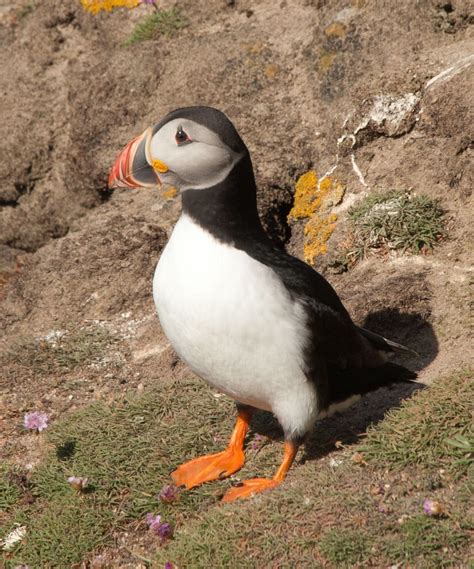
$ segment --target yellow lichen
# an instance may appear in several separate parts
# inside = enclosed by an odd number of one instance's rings
[[[278,74],[280,70],[278,66],[275,64],[269,64],[265,69],[265,73],[266,77],[270,79],[274,79]]]
[[[322,193],[327,194],[330,189],[331,189],[332,185],[332,178],[331,178],[327,176],[319,180],[318,184],[318,188]]]
[[[92,13],[92,14],[96,14],[102,10],[110,11],[116,7],[135,8],[140,4],[139,0],[81,0],[81,3],[84,9]]]
[[[347,29],[345,25],[339,22],[334,22],[325,29],[324,32],[327,37],[330,37],[341,38],[345,36],[347,32]]]
[[[308,219],[304,231],[305,238],[304,247],[304,257],[307,262],[313,263],[317,256],[327,253],[327,243],[335,228],[338,216],[331,212],[331,209],[342,201],[345,190],[344,186],[328,175],[319,180],[315,171],[311,170],[300,176],[296,184],[293,207],[290,212],[288,218],[296,220],[301,219]]]
[[[327,242],[331,236],[336,226],[337,218],[337,214],[323,215],[315,214],[307,223],[304,230],[305,237],[304,250],[304,257],[305,261],[312,264],[318,255],[326,254],[328,250],[327,246]]]
[[[332,65],[337,54],[328,52],[324,52],[320,57],[319,62],[319,67],[321,71],[326,72]]]
[[[257,55],[261,53],[264,49],[265,46],[263,42],[259,41],[255,42],[257,43],[246,45],[247,52],[251,54]]]
[[[316,199],[317,201],[317,174],[313,169],[300,176],[295,187],[295,194],[293,207],[289,213],[289,218],[298,219],[309,217],[317,208]]]

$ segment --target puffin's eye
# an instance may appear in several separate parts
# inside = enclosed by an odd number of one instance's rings
[[[181,125],[179,125],[175,136],[176,144],[181,145],[188,142],[191,142],[191,140],[187,133],[184,131]]]

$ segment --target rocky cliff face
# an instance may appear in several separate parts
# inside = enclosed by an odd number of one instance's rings
[[[265,225],[276,242],[302,257],[306,238],[302,230],[311,217],[287,220],[294,205],[295,185],[301,175],[311,170],[343,191],[327,211],[334,223],[324,247],[311,259],[319,270],[328,273],[332,256],[343,235],[347,209],[362,197],[380,190],[397,189],[440,199],[448,217],[448,238],[426,257],[405,255],[365,260],[346,274],[329,276],[357,320],[367,319],[380,331],[412,344],[421,353],[427,381],[440,369],[456,367],[469,357],[466,307],[472,258],[472,182],[474,47],[469,1],[444,2],[293,1],[177,2],[188,25],[169,36],[157,34],[154,39],[125,46],[133,27],[148,14],[149,7],[90,15],[75,0],[3,4],[0,13],[2,52],[0,199],[0,246],[4,348],[20,337],[37,337],[68,322],[106,321],[120,330],[124,320],[133,319],[133,334],[122,338],[131,354],[130,366],[147,361],[151,382],[156,368],[174,370],[175,362],[153,316],[150,279],[168,231],[179,214],[179,200],[168,201],[157,191],[117,191],[112,195],[105,192],[106,176],[116,154],[127,141],[175,107],[197,104],[218,106],[231,117],[251,150],[260,189],[259,204]],[[16,367],[11,376],[28,391],[28,381]]]

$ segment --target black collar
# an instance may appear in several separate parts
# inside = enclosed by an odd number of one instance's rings
[[[247,152],[235,165],[225,180],[212,187],[198,190],[189,189],[183,192],[182,197],[183,212],[189,216],[204,229],[220,241],[245,250],[252,242],[261,241],[269,242],[269,238],[265,234],[258,215],[256,196],[256,186],[250,157]]]

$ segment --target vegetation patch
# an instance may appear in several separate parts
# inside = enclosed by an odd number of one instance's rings
[[[435,244],[445,236],[444,219],[444,213],[438,201],[425,196],[416,196],[409,193],[392,190],[387,192],[370,195],[349,210],[348,214],[351,225],[350,235],[345,244],[339,264],[345,268],[349,268],[359,261],[374,253],[385,255],[391,251],[410,252],[415,254],[422,253],[432,250]]]
[[[111,542],[113,533],[135,519],[142,520],[146,513],[158,510],[172,524],[180,523],[197,511],[216,501],[215,491],[224,483],[219,483],[186,493],[175,505],[160,504],[157,494],[163,486],[170,483],[170,471],[180,463],[199,454],[219,450],[225,443],[214,443],[213,439],[225,441],[232,427],[233,406],[230,401],[217,400],[206,387],[192,383],[164,387],[158,392],[126,400],[111,407],[102,403],[95,404],[50,427],[46,433],[52,448],[40,467],[30,473],[29,486],[35,501],[25,505],[18,487],[12,484],[5,468],[0,479],[0,487],[7,490],[3,499],[9,508],[9,514],[0,527],[0,536],[6,535],[18,524],[26,526],[28,538],[8,558],[9,568],[23,562],[35,567],[44,566],[63,567],[80,562],[89,551]],[[87,492],[76,492],[68,481],[69,476],[88,477]]]
[[[136,44],[145,41],[155,39],[161,35],[168,37],[172,36],[181,29],[187,26],[187,21],[178,9],[176,7],[166,10],[159,10],[146,17],[142,22],[138,23],[133,31],[124,44],[128,46]]]
[[[353,567],[360,564],[365,564],[370,556],[372,544],[372,539],[362,530],[347,530],[339,528],[333,528],[323,535],[320,541],[320,546],[322,554],[337,567]]]
[[[217,398],[202,382],[184,381],[141,395],[119,400],[113,405],[98,402],[55,423],[37,437],[47,437],[48,446],[39,468],[23,473],[4,465],[0,470],[0,493],[4,512],[0,519],[0,538],[23,526],[27,535],[2,559],[7,569],[24,562],[32,567],[69,567],[89,559],[93,551],[119,552],[116,535],[148,539],[145,554],[150,566],[162,569],[166,561],[184,569],[234,566],[248,569],[258,566],[292,567],[337,566],[386,566],[400,562],[425,567],[467,561],[466,546],[470,525],[465,515],[469,498],[465,475],[470,457],[448,442],[469,439],[470,416],[467,411],[473,394],[468,371],[444,379],[417,394],[377,426],[371,428],[363,445],[338,451],[336,460],[327,460],[318,449],[319,460],[298,461],[282,486],[248,501],[223,506],[217,503],[231,481],[218,481],[180,494],[177,501],[161,502],[157,495],[170,481],[170,471],[185,460],[225,448],[235,415],[234,404],[226,398]],[[272,475],[283,454],[279,440],[267,445],[260,437],[246,447],[247,462],[237,479]],[[174,528],[175,538],[163,545],[150,533],[144,520],[148,511],[159,515]],[[423,501],[427,498],[445,503],[446,515],[431,517],[423,512]],[[275,428],[265,413],[253,425],[262,433]],[[86,488],[76,489],[67,479],[73,476],[88,479]],[[440,468],[453,475],[435,483]],[[355,450],[363,457],[362,461],[351,460]],[[372,491],[374,485],[382,490],[375,497]],[[323,424],[318,439],[326,437]]]
[[[18,20],[22,20],[25,18],[34,11],[35,7],[35,2],[34,4],[33,0],[29,0],[20,6],[19,6],[16,11],[16,16]]]
[[[2,512],[6,512],[16,503],[17,503],[20,497],[20,491],[18,486],[14,480],[14,473],[13,469],[9,469],[5,462],[0,465],[0,517]]]
[[[87,500],[80,497],[58,497],[51,501],[38,500],[35,505],[17,513],[14,520],[21,526],[26,528],[26,538],[24,542],[18,544],[11,555],[5,556],[5,564],[7,568],[16,567],[20,563],[25,563],[31,567],[71,567],[83,559],[90,552],[107,544],[114,527],[114,518],[112,510],[103,510],[91,499]]]
[[[391,413],[389,419],[370,429],[366,446],[344,450],[331,467],[326,460],[293,467],[284,486],[244,503],[227,505],[207,512],[186,525],[166,551],[158,550],[154,558],[157,568],[170,559],[180,567],[236,566],[246,568],[259,566],[292,567],[334,566],[339,567],[370,566],[383,567],[402,562],[418,567],[449,566],[468,561],[467,545],[471,525],[465,515],[469,495],[464,476],[435,483],[440,466],[451,472],[459,458],[442,443],[446,437],[450,438],[471,423],[465,412],[469,402],[467,387],[470,375],[466,372],[438,381],[430,398],[428,388]],[[407,439],[414,436],[416,418],[431,416],[429,428],[422,427],[425,444],[414,443],[424,450],[412,467],[410,462],[402,473],[391,469],[392,464],[369,452],[368,447],[377,441],[378,430],[385,432],[386,423],[392,426],[394,441],[385,436],[382,445],[392,449],[407,428]],[[448,504],[449,515],[432,518],[423,512],[423,500],[434,492],[434,487]],[[367,463],[350,460],[355,449],[369,453]],[[426,450],[429,445],[435,447],[436,462]],[[374,497],[373,492],[375,483],[380,484],[380,496]],[[451,419],[458,414],[458,424]],[[225,540],[221,532],[225,526]]]
[[[474,458],[474,430],[472,422],[472,402],[474,398],[474,383],[472,379],[472,370],[466,370],[450,377],[449,381],[439,380],[424,390],[420,390],[399,409],[389,411],[381,424],[369,429],[368,435],[360,449],[366,459],[388,467],[403,467],[409,465],[421,465],[428,468],[446,468],[454,475],[459,477],[466,473]]]
[[[440,567],[453,566],[452,562],[442,551],[463,546],[467,541],[467,533],[462,531],[449,521],[430,518],[424,515],[418,515],[406,520],[401,524],[399,532],[389,537],[383,544],[384,553],[391,560],[403,563],[410,563],[417,558],[424,561],[418,566],[423,567]]]
[[[44,336],[33,340],[25,340],[13,346],[10,350],[10,357],[20,364],[43,373],[56,369],[71,370],[81,365],[98,363],[116,340],[103,326],[93,326],[74,327],[58,330],[53,330]]]

